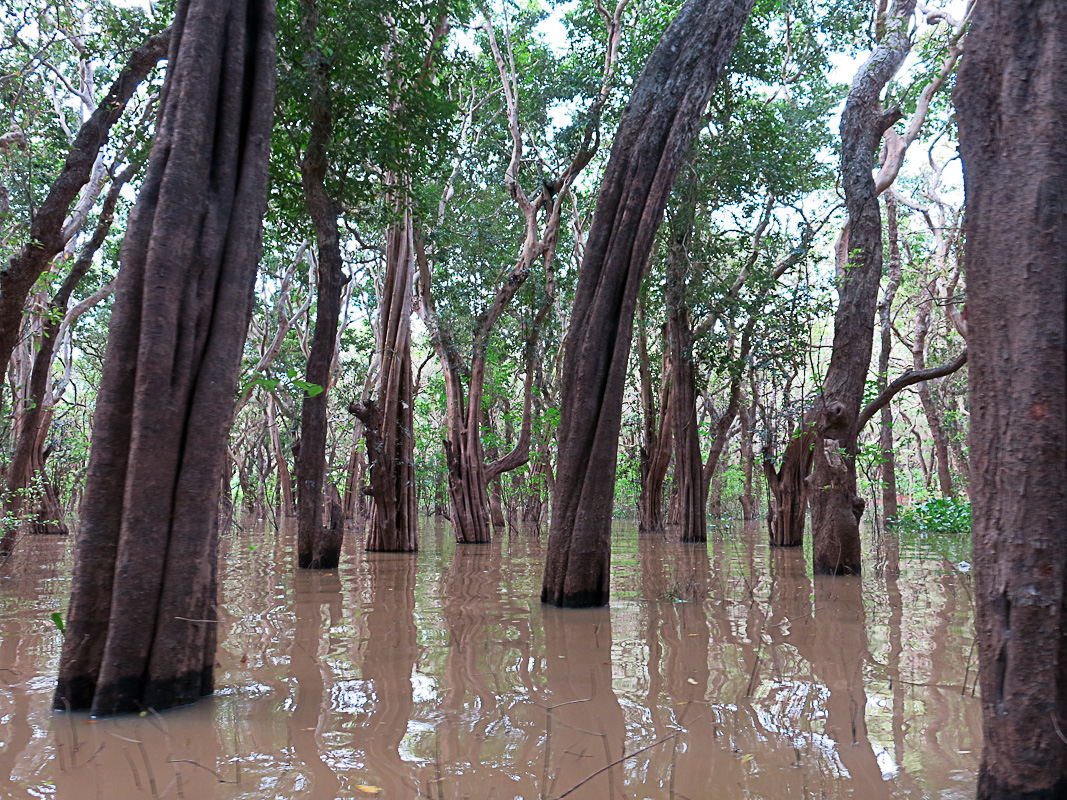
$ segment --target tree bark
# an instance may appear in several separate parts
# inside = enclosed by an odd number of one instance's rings
[[[166,54],[171,38],[171,28],[151,38],[132,52],[128,61],[97,108],[81,127],[66,158],[63,168],[31,223],[29,240],[11,261],[7,269],[0,271],[0,376],[6,375],[11,356],[18,339],[25,302],[30,291],[55,256],[63,250],[67,242],[63,227],[68,210],[89,178],[100,151],[107,142],[111,128],[121,115],[137,87]]]
[[[1050,800],[1067,796],[1067,542],[1064,532],[1067,504],[1067,287],[1067,139],[1062,131],[1067,102],[1067,6],[1057,0],[1031,0],[1017,3],[995,2],[977,5],[955,92],[966,191],[968,343],[970,353],[971,469],[977,622],[984,737],[977,792],[980,800],[1011,798]]]
[[[146,179],[129,220],[94,424],[94,436],[75,563],[72,593],[54,707],[90,710],[99,715],[187,704],[212,691],[215,656],[217,508],[240,360],[250,317],[266,200],[275,75],[274,3],[269,0],[184,0],[178,4],[168,72]]]
[[[327,411],[330,378],[341,308],[342,289],[347,281],[343,273],[338,220],[340,209],[328,193],[325,182],[328,168],[327,148],[334,133],[329,63],[318,46],[319,11],[316,0],[303,0],[301,7],[303,34],[308,46],[313,115],[308,145],[301,160],[300,167],[305,201],[315,229],[317,246],[317,297],[315,325],[304,380],[317,389],[305,390],[302,404],[299,448],[295,460],[298,568],[332,569],[338,566],[344,531],[342,526],[323,527],[324,484],[326,465]]]
[[[668,196],[720,73],[740,35],[755,0],[688,0],[666,31],[636,83],[617,132],[603,180],[580,271],[563,367],[560,448],[542,601],[556,606],[581,607],[607,604],[609,589],[610,533],[623,394],[638,290]]]
[[[890,249],[887,284],[878,307],[880,330],[880,347],[877,377],[879,391],[885,390],[888,385],[889,362],[892,349],[892,308],[902,276],[902,262],[900,249],[898,208],[895,195],[890,191],[886,196],[887,237]],[[887,520],[896,518],[898,513],[895,457],[894,452],[893,417],[891,405],[887,403],[881,410],[879,436],[879,442],[881,463],[880,467],[882,490],[883,516]]]
[[[885,36],[854,79],[841,120],[842,152],[842,179],[849,219],[844,239],[843,273],[839,275],[839,300],[835,318],[833,349],[822,392],[816,406],[809,500],[812,514],[813,566],[816,575],[861,574],[859,523],[865,502],[858,496],[855,464],[858,434],[857,422],[871,356],[875,312],[883,262],[881,215],[874,175],[875,157],[882,135],[901,116],[898,109],[883,111],[879,94],[899,68],[910,48],[909,27],[916,0],[896,0],[888,13]]]
[[[665,348],[661,362],[661,376],[658,407],[653,393],[651,367],[649,355],[643,302],[639,302],[637,311],[638,327],[638,357],[643,419],[643,440],[640,452],[640,482],[638,504],[639,532],[656,532],[664,530],[663,509],[663,485],[671,459],[673,448],[673,421],[669,412],[670,408],[671,364],[669,347]]]
[[[390,226],[387,235],[386,263],[379,314],[378,351],[382,362],[377,402],[354,403],[348,408],[365,426],[364,433],[369,465],[369,478],[366,492],[372,499],[370,524],[366,544],[367,551],[410,552],[417,550],[417,504],[415,494],[413,392],[410,321],[414,264],[414,235],[410,208],[402,208],[400,221]]]

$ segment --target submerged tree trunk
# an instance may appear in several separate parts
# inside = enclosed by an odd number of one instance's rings
[[[737,41],[755,0],[688,0],[666,31],[636,83],[617,132],[601,186],[579,276],[563,367],[559,460],[542,600],[556,606],[582,607],[607,604],[609,589],[610,533],[622,402],[638,289],[671,188],[722,69]]]
[[[333,119],[329,61],[320,51],[311,66],[312,105],[313,115],[309,141],[300,165],[305,200],[316,232],[317,248],[317,297],[315,325],[304,379],[309,386],[305,389],[301,413],[299,449],[295,460],[298,568],[332,569],[338,566],[343,536],[343,525],[323,526],[324,485],[326,465],[327,400],[341,308],[342,289],[347,281],[343,273],[338,220],[340,209],[328,193],[325,182],[328,165],[327,147],[332,138]],[[301,5],[303,32],[311,50],[318,52],[318,8],[315,0],[304,0]]]
[[[739,416],[741,424],[740,441],[741,464],[744,477],[744,483],[742,493],[739,499],[742,511],[743,521],[747,522],[758,519],[757,502],[754,492],[754,451],[752,445],[752,423],[754,416],[752,409],[747,401],[742,399],[739,409]]]
[[[882,224],[877,189],[873,173],[877,149],[884,132],[901,117],[898,109],[883,111],[880,102],[881,90],[895,74],[910,48],[909,27],[916,0],[896,0],[887,16],[885,36],[854,79],[841,120],[842,152],[842,179],[849,219],[843,242],[838,305],[835,315],[833,348],[821,395],[816,402],[809,501],[812,515],[813,567],[815,574],[860,574],[861,568],[859,525],[865,502],[858,496],[856,466],[859,414],[872,351],[873,329],[883,262]]]
[[[275,73],[274,3],[269,0],[185,0],[178,4],[168,72],[148,173],[129,221],[95,419],[92,451],[77,549],[72,593],[54,707],[91,710],[99,715],[190,703],[212,691],[215,656],[217,508],[241,355],[250,316],[266,198]]]
[[[1067,295],[1067,140],[1062,129],[1067,105],[1067,6],[1061,0],[1035,0],[1023,3],[982,3],[977,6],[955,93],[965,173],[971,409],[971,469],[977,622],[984,742],[977,798],[1045,800],[1067,796],[1067,539],[1064,535],[1067,512]]]
[[[410,325],[414,255],[413,226],[410,209],[403,208],[400,222],[391,225],[387,233],[386,263],[379,314],[378,349],[381,360],[381,371],[377,402],[353,403],[348,408],[363,424],[369,464],[368,494],[372,499],[370,525],[366,542],[367,551],[408,552],[417,550],[417,504],[415,494],[413,392]]]
[[[639,532],[656,532],[664,530],[663,511],[663,485],[671,459],[673,447],[673,429],[670,408],[671,364],[669,347],[665,348],[661,362],[661,380],[657,407],[652,388],[651,365],[649,355],[643,302],[639,302],[637,313],[638,327],[638,355],[643,421],[643,440],[640,452],[640,481],[638,505]]]
[[[765,448],[763,456],[764,472],[771,498],[768,519],[770,542],[772,547],[798,547],[802,545],[808,502],[808,483],[807,478],[811,468],[814,439],[814,433],[809,425],[801,425],[787,446],[783,456],[781,468],[776,470],[770,451]]]
[[[888,278],[885,290],[878,306],[880,329],[880,348],[878,364],[877,384],[880,391],[885,390],[888,385],[889,364],[892,347],[892,306],[901,281],[902,265],[899,239],[898,210],[895,195],[891,191],[886,196],[887,236],[890,248]],[[897,492],[892,407],[888,402],[880,412],[879,446],[881,463],[880,468],[882,488],[883,515],[886,520],[897,518]]]

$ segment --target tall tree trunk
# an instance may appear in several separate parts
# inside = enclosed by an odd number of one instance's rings
[[[741,427],[740,438],[741,464],[744,476],[744,486],[739,500],[742,510],[743,521],[747,522],[758,519],[757,502],[754,492],[754,464],[755,458],[752,443],[754,412],[747,400],[742,399],[739,409]]]
[[[171,40],[171,28],[151,38],[132,52],[128,61],[97,108],[81,127],[65,160],[63,168],[33,219],[27,243],[4,270],[0,270],[0,376],[5,376],[22,325],[25,302],[34,285],[52,261],[66,246],[68,239],[63,227],[69,208],[90,177],[99,153],[108,140],[111,128],[119,118],[136,89],[166,53]]]
[[[168,72],[147,176],[129,221],[94,424],[94,436],[75,563],[73,587],[54,703],[56,708],[89,709],[98,715],[187,704],[212,691],[215,656],[217,508],[240,361],[250,317],[266,200],[275,75],[274,3],[269,0],[184,0],[178,4]]]
[[[367,551],[410,552],[417,550],[417,505],[415,496],[413,390],[410,323],[414,266],[413,226],[410,208],[400,208],[401,219],[388,229],[385,272],[379,313],[378,350],[381,361],[381,371],[377,402],[353,403],[348,409],[363,423],[369,463],[368,493],[372,499],[370,525],[366,542]]]
[[[816,404],[809,502],[812,516],[813,568],[816,575],[859,574],[861,570],[859,523],[865,502],[858,496],[856,467],[858,420],[871,357],[874,321],[883,259],[881,215],[874,176],[875,156],[883,134],[901,115],[899,109],[883,111],[879,93],[897,71],[910,48],[909,27],[916,0],[896,0],[888,14],[885,36],[854,79],[841,120],[842,152],[841,170],[849,221],[842,239],[838,305],[835,317],[833,348],[821,395]]]
[[[661,365],[661,376],[658,406],[652,388],[652,378],[645,321],[644,303],[639,300],[637,313],[638,329],[638,356],[643,422],[643,440],[640,452],[640,481],[638,505],[639,532],[656,532],[664,530],[663,511],[663,485],[671,459],[673,447],[673,422],[670,412],[671,363],[669,346],[664,349]]]
[[[671,415],[676,447],[674,472],[675,490],[673,505],[680,526],[679,537],[681,542],[705,542],[707,538],[706,502],[707,494],[704,480],[697,411],[697,397],[691,325],[686,304],[686,287],[688,268],[688,242],[692,231],[695,202],[686,202],[687,208],[682,211],[679,228],[673,238],[667,260],[664,294],[667,314],[667,327],[670,352],[671,394],[669,408],[663,412]]]
[[[790,440],[783,455],[781,468],[775,469],[773,457],[769,448],[765,448],[763,454],[763,466],[771,501],[768,513],[768,524],[771,547],[798,547],[802,545],[807,512],[809,483],[807,479],[811,469],[814,437],[810,424],[802,424]]]
[[[898,221],[898,207],[895,194],[891,191],[886,194],[887,236],[890,248],[887,284],[878,306],[880,329],[880,347],[877,377],[879,392],[887,389],[890,357],[892,348],[892,308],[901,279],[902,269]],[[897,492],[893,429],[893,416],[891,404],[887,403],[880,411],[879,445],[881,462],[880,467],[882,490],[883,515],[886,520],[897,518]]]
[[[948,442],[941,420],[941,414],[934,401],[927,382],[923,381],[918,384],[918,395],[931,432],[933,443],[933,457],[931,467],[936,470],[940,490],[944,497],[954,497],[948,449]],[[926,346],[932,313],[934,299],[931,288],[927,287],[923,291],[916,313],[914,327],[914,337],[912,345],[913,369],[917,371],[926,369]]]
[[[303,35],[310,52],[318,54],[311,59],[312,122],[309,141],[300,164],[305,201],[315,229],[317,245],[317,295],[315,324],[304,379],[310,386],[304,393],[301,414],[299,449],[295,460],[298,564],[299,568],[332,569],[338,566],[343,536],[343,526],[323,527],[323,514],[327,429],[327,401],[341,307],[342,290],[347,280],[343,274],[338,221],[340,210],[327,191],[325,183],[328,164],[327,148],[334,134],[329,60],[321,53],[318,43],[319,10],[316,0],[301,0]]]
[[[580,607],[607,604],[609,593],[610,533],[623,394],[638,290],[668,196],[721,71],[740,36],[755,0],[687,0],[655,49],[635,85],[614,140],[582,262],[563,365],[560,448],[542,601],[557,606]]]
[[[984,742],[978,786],[979,800],[1010,798],[1050,800],[1067,796],[1067,541],[1064,530],[1067,513],[1067,331],[1067,140],[1062,129],[1067,103],[1067,5],[1057,0],[1035,0],[1017,3],[981,3],[976,7],[956,90],[961,152],[965,171],[971,408],[971,469],[977,622]]]

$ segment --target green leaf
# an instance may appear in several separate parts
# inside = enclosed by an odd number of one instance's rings
[[[63,620],[61,612],[54,612],[50,615],[52,620],[61,633],[65,634],[65,624]]]

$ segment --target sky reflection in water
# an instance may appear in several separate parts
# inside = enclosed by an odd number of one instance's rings
[[[25,538],[0,580],[0,798],[351,798],[524,798],[728,800],[735,798],[965,798],[973,795],[980,747],[980,709],[974,693],[972,578],[932,549],[898,552],[891,538],[869,536],[865,551],[876,564],[864,579],[810,579],[801,551],[770,551],[762,527],[724,524],[706,548],[675,543],[669,535],[639,536],[629,523],[616,523],[612,606],[594,610],[557,610],[538,603],[544,542],[520,530],[506,531],[494,545],[455,547],[446,525],[426,520],[419,555],[365,554],[359,532],[349,534],[342,569],[331,574],[294,573],[290,539],[251,524],[221,542],[222,609],[215,698],[164,714],[93,721],[81,714],[53,714],[49,706],[61,640],[49,614],[65,609],[69,582],[69,542],[48,537]]]

